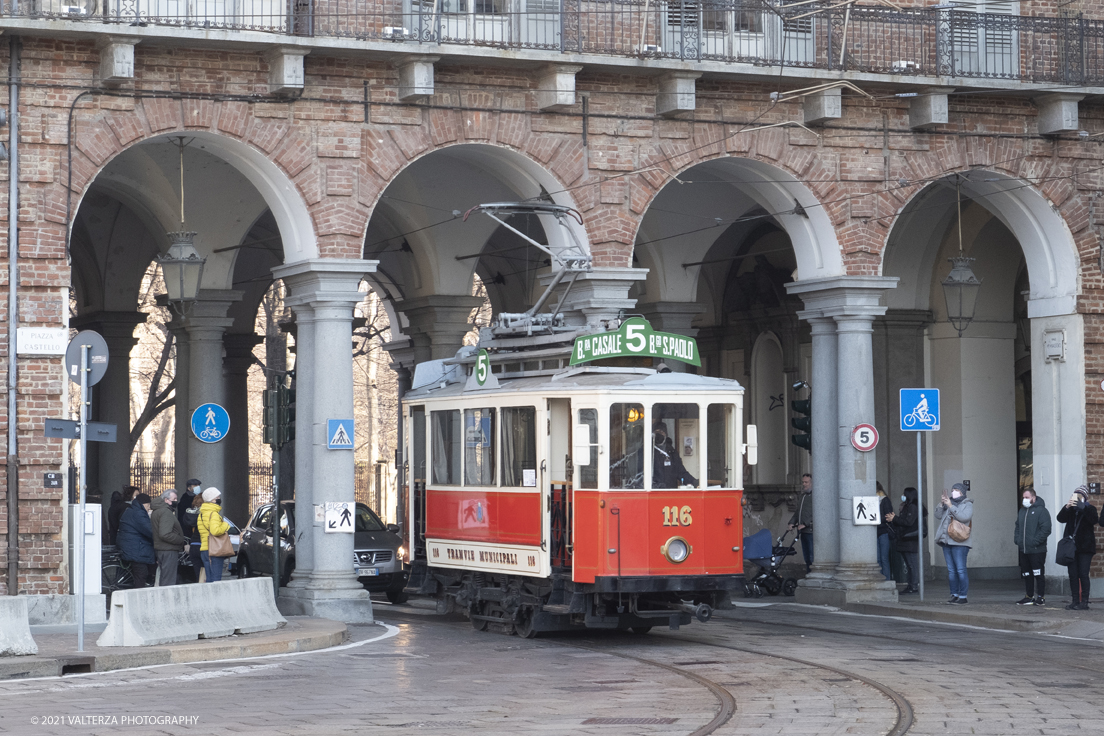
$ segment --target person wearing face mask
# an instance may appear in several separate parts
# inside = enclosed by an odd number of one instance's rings
[[[900,497],[901,505],[896,513],[887,513],[886,518],[897,531],[897,549],[904,559],[908,576],[908,585],[900,594],[914,594],[919,592],[918,566],[919,562],[919,518],[916,488],[906,487]],[[925,521],[927,517],[926,509],[924,515]],[[925,528],[925,538],[928,530]]]
[[[969,583],[967,569],[967,557],[971,547],[969,538],[959,541],[953,538],[948,530],[952,519],[969,526],[972,522],[973,502],[967,498],[965,484],[957,483],[952,486],[950,493],[944,490],[941,501],[934,514],[937,522],[936,543],[942,547],[947,566],[951,597],[947,602],[951,604],[968,604],[967,598]]]
[[[1067,567],[1072,597],[1071,603],[1065,607],[1069,610],[1088,610],[1090,585],[1089,574],[1092,559],[1096,550],[1094,527],[1097,525],[1099,518],[1097,510],[1088,500],[1089,492],[1085,484],[1077,487],[1067,503],[1058,512],[1056,518],[1058,522],[1065,523],[1063,537],[1073,537],[1076,550],[1073,563]]]
[[[798,502],[798,507],[791,518],[787,526],[788,530],[797,530],[801,543],[803,556],[806,564],[806,573],[810,572],[813,561],[814,548],[813,543],[813,519],[812,515],[813,505],[811,494],[813,490],[812,476],[808,473],[804,473],[801,479],[802,487],[802,494]]]
[[[665,422],[658,421],[653,424],[653,488],[664,489],[676,489],[683,485],[699,486],[698,480],[687,471],[682,461],[668,437]]]
[[[1051,518],[1043,500],[1039,498],[1033,489],[1028,489],[1023,492],[1014,532],[1014,540],[1018,548],[1019,565],[1025,584],[1025,597],[1018,602],[1019,605],[1036,605],[1041,606],[1045,604],[1045,560],[1048,538],[1052,531]]]
[[[881,523],[877,527],[877,559],[882,573],[887,580],[893,579],[890,563],[890,547],[891,539],[895,537],[896,529],[892,528],[889,518],[893,515],[893,505],[880,482],[876,482],[876,492],[879,499]]]

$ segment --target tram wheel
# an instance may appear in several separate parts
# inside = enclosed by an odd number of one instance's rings
[[[794,578],[788,578],[783,583],[782,590],[783,595],[791,597],[795,595],[796,590],[798,586],[797,580]]]
[[[532,639],[536,637],[537,631],[534,626],[534,619],[537,611],[530,607],[524,607],[519,611],[514,624],[515,631],[518,636],[527,639]]]
[[[485,607],[476,601],[470,605],[469,611],[470,619],[473,629],[477,631],[486,631],[489,623],[486,619],[476,617],[484,614]]]

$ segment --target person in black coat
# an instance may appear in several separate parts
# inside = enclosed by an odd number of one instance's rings
[[[119,520],[118,543],[121,558],[129,563],[135,580],[135,587],[148,587],[152,586],[156,569],[156,561],[150,515],[151,498],[146,494],[138,494]]]
[[[1087,610],[1089,606],[1090,581],[1089,574],[1092,558],[1096,552],[1095,529],[1099,521],[1098,511],[1089,501],[1089,492],[1085,484],[1077,487],[1067,503],[1057,513],[1056,520],[1061,523],[1065,523],[1063,537],[1073,537],[1076,550],[1073,563],[1067,566],[1072,596],[1072,602],[1065,607],[1070,610]]]
[[[135,494],[139,489],[133,486],[124,486],[122,494],[114,491],[108,513],[109,541],[112,545],[117,544],[117,535],[121,516],[129,506]]]
[[[891,538],[890,529],[891,525],[887,517],[893,514],[893,505],[880,482],[876,482],[877,493],[879,498],[881,523],[877,527],[877,560],[882,573],[888,581],[893,579],[890,563],[890,546]]]
[[[919,592],[918,566],[919,562],[919,521],[917,495],[917,490],[912,487],[905,487],[901,497],[901,506],[897,512],[887,514],[886,518],[897,531],[897,549],[904,559],[908,574],[908,586],[900,594],[911,594]],[[924,513],[926,537],[927,516],[926,508]]]

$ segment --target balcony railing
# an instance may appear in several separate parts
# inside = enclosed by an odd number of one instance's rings
[[[841,70],[907,76],[995,79],[1080,85],[1104,84],[1104,21],[1073,17],[1028,17],[941,8],[895,10],[883,7],[821,8],[805,5],[790,9],[752,0],[383,0],[374,4],[356,0],[7,0],[0,0],[0,11],[8,18],[59,19],[109,24],[256,31],[285,35],[359,39],[413,45],[459,45],[555,52]]]

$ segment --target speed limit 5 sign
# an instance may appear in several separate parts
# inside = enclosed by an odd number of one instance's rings
[[[879,438],[878,432],[874,426],[870,424],[859,424],[852,430],[851,437],[851,442],[856,449],[863,452],[868,452],[872,450],[877,446]]]

